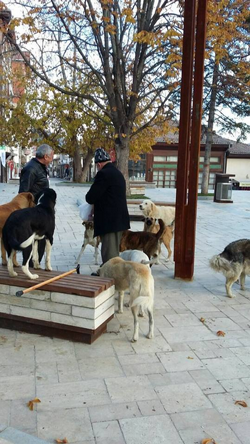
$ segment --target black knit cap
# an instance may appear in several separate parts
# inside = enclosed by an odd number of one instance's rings
[[[102,148],[97,148],[95,152],[94,159],[95,159],[95,163],[100,163],[104,162],[109,161],[111,160],[109,154]]]

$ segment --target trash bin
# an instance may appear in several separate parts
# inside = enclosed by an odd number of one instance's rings
[[[214,196],[214,202],[229,203],[233,203],[232,198],[232,183],[229,181],[230,177],[234,177],[236,176],[232,174],[216,173],[215,185]]]

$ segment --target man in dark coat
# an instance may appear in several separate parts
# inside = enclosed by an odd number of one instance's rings
[[[36,157],[32,158],[24,167],[21,172],[20,181],[19,193],[24,192],[31,192],[35,196],[42,190],[49,187],[48,174],[47,166],[52,162],[54,153],[53,148],[46,144],[42,144],[44,145],[39,146],[36,152]]]
[[[30,192],[34,195],[36,203],[36,195],[45,188],[49,188],[49,182],[48,178],[49,176],[47,167],[53,160],[54,152],[53,148],[46,144],[41,144],[38,148],[36,152],[36,157],[32,158],[23,168],[21,172],[20,180],[19,193],[24,192]],[[38,241],[38,245],[39,263],[43,256],[45,249],[45,239],[43,239]],[[33,262],[31,259],[30,263],[30,267],[33,267]]]
[[[93,184],[86,195],[86,201],[90,204],[94,204],[94,236],[100,236],[102,244],[101,250],[103,264],[113,257],[119,256],[119,248],[122,232],[130,227],[129,216],[126,199],[126,183],[123,175],[111,162],[109,154],[103,148],[98,148],[95,152],[95,162],[98,170]]]

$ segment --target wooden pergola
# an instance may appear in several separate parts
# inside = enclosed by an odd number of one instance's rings
[[[203,83],[204,73],[204,59],[205,49],[206,27],[207,0],[185,0],[183,49],[181,95],[179,137],[178,156],[176,198],[176,214],[175,237],[174,255],[175,265],[175,278],[192,280],[194,271],[195,239],[197,208],[198,180],[201,128]]]

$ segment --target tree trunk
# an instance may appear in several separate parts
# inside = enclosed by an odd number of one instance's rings
[[[80,182],[83,183],[87,181],[87,176],[89,168],[90,165],[93,157],[93,152],[88,152],[84,160],[84,163],[82,171],[80,178]]]
[[[120,142],[121,143],[116,145],[116,153],[117,167],[122,173],[123,174],[126,181],[126,193],[128,197],[131,194],[129,180],[128,168],[129,152],[129,139],[128,137],[124,139]]]
[[[215,114],[215,110],[218,84],[219,70],[219,64],[215,61],[213,76],[213,83],[211,89],[211,95],[209,111],[209,116],[208,121],[206,141],[204,159],[203,173],[202,180],[201,191],[204,195],[208,193],[209,179],[210,163],[212,140],[214,120]]]
[[[81,151],[79,146],[77,143],[73,156],[73,181],[76,182],[80,182],[81,175],[82,171],[81,162]]]

